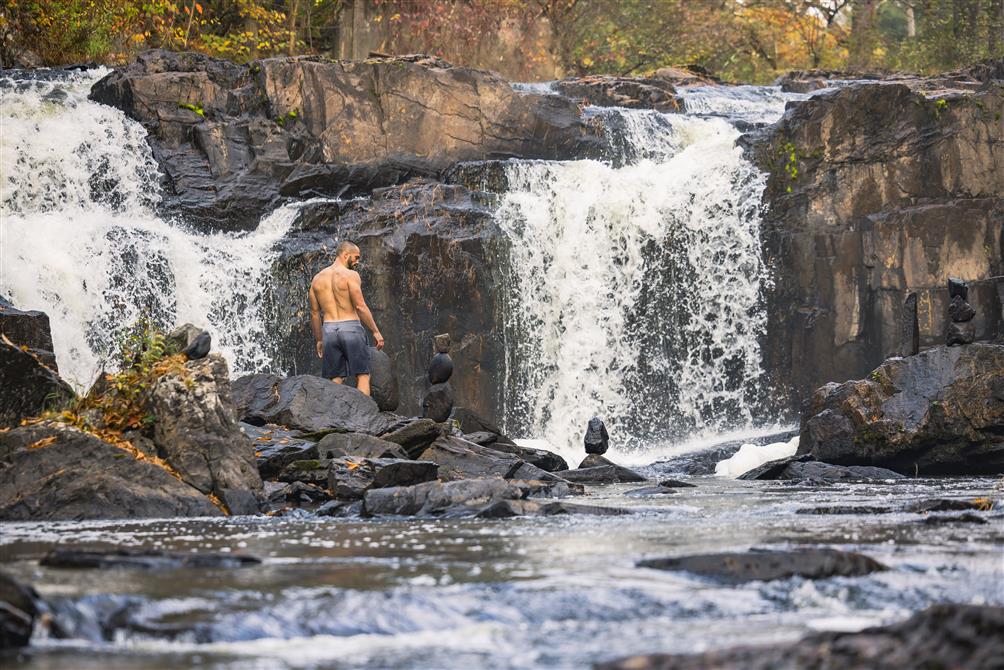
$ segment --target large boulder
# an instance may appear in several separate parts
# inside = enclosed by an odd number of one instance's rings
[[[0,520],[18,521],[219,516],[224,513],[209,498],[154,460],[127,446],[116,446],[75,428],[54,424],[35,424],[0,432]]]
[[[394,459],[341,457],[330,460],[328,468],[328,488],[335,497],[343,499],[361,499],[366,491],[380,488],[416,485],[436,479],[438,466],[432,462]]]
[[[392,442],[360,433],[332,433],[322,438],[316,445],[317,457],[324,459],[337,458],[347,456],[359,458],[382,459],[388,458],[395,459],[408,459],[408,455],[402,446]]]
[[[768,295],[764,365],[793,411],[823,383],[861,378],[901,347],[900,325],[907,291],[918,293],[919,342],[922,349],[946,342],[948,293],[945,281],[949,275],[977,281],[1004,274],[1004,194],[1004,129],[996,110],[1004,109],[1004,94],[999,65],[971,73],[978,83],[971,90],[929,92],[927,85],[905,82],[857,83],[790,104],[779,123],[741,139],[755,162],[768,174],[764,196],[763,246],[776,278]],[[991,339],[1002,327],[1000,302],[993,281],[974,283],[969,298],[977,313],[973,323],[977,340]]]
[[[391,422],[380,413],[376,403],[369,397],[352,387],[311,375],[299,375],[283,379],[275,375],[252,375],[237,380],[234,384],[234,394],[241,420],[254,425],[275,424],[310,433],[330,429],[376,434],[382,433]]]
[[[30,348],[16,345],[4,335],[0,335],[0,428],[16,426],[24,419],[37,416],[50,409],[54,409],[70,401],[74,396],[73,390],[59,376],[54,370],[46,365],[43,358],[39,356]]]
[[[662,655],[634,656],[597,665],[595,670],[705,670],[709,668],[720,670],[773,670],[779,668],[840,668],[844,670],[898,670],[902,668],[965,668],[969,670],[994,670],[1000,667],[1000,643],[1004,636],[1004,607],[939,603],[901,622],[887,626],[869,628],[859,632],[816,632],[794,643],[744,646],[689,655]]]
[[[572,494],[574,490],[566,482],[511,481],[495,478],[476,478],[444,482],[432,481],[413,486],[372,489],[365,493],[363,508],[366,515],[419,515],[442,516],[472,516],[500,502],[510,500],[524,500],[531,497],[557,497]]]
[[[397,371],[393,361],[385,352],[370,346],[371,366],[371,396],[380,410],[392,412],[396,410],[400,403],[400,395]]]
[[[113,72],[93,86],[91,99],[120,108],[147,128],[149,144],[171,187],[165,190],[165,203],[216,227],[250,228],[278,197],[349,196],[406,180],[409,176],[434,174],[457,161],[516,156],[526,158],[563,159],[588,153],[599,138],[580,118],[576,103],[558,96],[518,92],[497,75],[422,57],[372,58],[361,62],[327,60],[313,57],[272,58],[239,65],[197,54],[156,50],[141,53],[134,62]]]
[[[300,460],[318,459],[318,443],[300,438],[299,431],[289,431],[280,426],[270,425],[258,426],[242,423],[241,430],[252,442],[259,473],[263,479],[275,478],[287,464]]]
[[[262,483],[255,459],[255,451],[250,440],[240,429],[233,404],[226,360],[220,354],[214,353],[203,358],[186,362],[183,373],[168,373],[158,379],[151,393],[150,408],[155,418],[153,439],[159,453],[180,475],[183,480],[205,494],[213,494],[220,498],[234,514],[252,514],[258,512],[256,500],[262,497]]]
[[[558,477],[526,462],[514,455],[500,452],[452,436],[439,438],[418,456],[419,460],[435,462],[440,467],[439,478],[444,481],[485,477],[497,477],[507,479],[554,480]]]
[[[908,475],[953,474],[1004,474],[1004,345],[977,343],[957,347],[936,347],[906,358],[893,358],[880,365],[867,379],[825,385],[816,391],[803,416],[798,454],[807,454],[818,460],[841,465],[871,465],[888,468]]]

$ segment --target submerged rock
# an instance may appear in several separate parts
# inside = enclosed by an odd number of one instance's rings
[[[49,424],[37,424],[0,432],[0,520],[15,521],[221,516],[223,512],[198,490],[147,458],[110,444],[75,428]]]
[[[614,507],[568,503],[563,501],[545,502],[537,500],[527,500],[503,500],[490,505],[477,514],[477,518],[490,519],[508,518],[522,516],[588,515],[603,516],[614,516],[631,514],[630,510]]]
[[[446,482],[429,482],[414,486],[373,489],[365,493],[363,508],[365,515],[473,516],[499,502],[509,500],[524,500],[530,497],[557,497],[574,493],[572,486],[566,482],[556,481],[524,481],[493,478],[455,480]]]
[[[108,552],[79,550],[75,549],[54,549],[47,553],[39,562],[41,566],[53,568],[92,569],[126,568],[146,570],[193,568],[208,568],[229,569],[245,567],[261,564],[262,560],[254,556],[228,553],[176,553],[160,551],[135,551],[122,549]]]
[[[869,628],[855,633],[831,632],[813,633],[794,643],[736,647],[693,655],[661,655],[635,656],[596,665],[596,670],[769,670],[781,668],[829,668],[845,670],[898,670],[902,668],[965,668],[969,670],[997,670],[1000,666],[1000,642],[1004,637],[1004,607],[943,604],[933,606],[895,625]]]
[[[904,475],[888,469],[869,466],[841,466],[810,460],[805,456],[793,456],[787,458],[770,461],[739,476],[740,480],[778,480],[820,482],[847,481],[873,481],[906,479]]]
[[[0,651],[28,646],[36,619],[40,612],[40,598],[32,587],[21,583],[5,574],[0,573]]]
[[[868,379],[825,385],[816,391],[803,417],[798,454],[807,454],[818,460],[841,465],[862,465],[886,467],[905,474],[990,474],[1004,474],[1004,346],[983,342],[960,347],[939,346],[910,357],[889,359],[875,370]]]
[[[638,496],[665,495],[671,495],[678,492],[673,488],[664,486],[660,484],[661,485],[648,486],[630,490],[625,492],[624,495],[629,496]]]
[[[644,560],[637,563],[639,567],[686,572],[726,583],[737,584],[753,581],[769,581],[797,576],[809,579],[822,579],[837,576],[859,576],[887,569],[884,565],[862,554],[826,549],[807,548],[792,550],[756,550],[740,553],[723,553],[692,555],[680,557]]]

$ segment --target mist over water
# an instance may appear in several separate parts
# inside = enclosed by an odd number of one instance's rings
[[[506,273],[506,428],[516,436],[541,439],[573,459],[581,452],[581,437],[588,418],[598,414],[608,423],[616,449],[634,451],[700,431],[724,431],[753,425],[763,396],[759,339],[766,328],[762,294],[768,280],[760,248],[760,209],[764,178],[734,144],[740,133],[736,122],[763,124],[781,116],[787,96],[770,87],[700,88],[684,98],[696,114],[663,114],[651,111],[591,108],[588,113],[601,116],[612,154],[612,160],[563,162],[512,161],[507,169],[509,188],[495,217],[513,244]]]
[[[267,369],[274,359],[267,328],[262,315],[274,245],[288,229],[299,206],[283,207],[266,216],[256,230],[247,234],[208,234],[189,229],[182,221],[168,219],[158,212],[160,174],[145,139],[145,129],[118,110],[86,100],[92,84],[109,72],[104,68],[80,73],[57,73],[50,80],[0,80],[3,98],[2,137],[0,141],[0,293],[22,309],[41,309],[49,315],[57,360],[62,376],[78,387],[87,387],[114,348],[124,330],[144,313],[166,328],[187,321],[208,329],[214,337],[214,348],[226,355],[235,373]]]

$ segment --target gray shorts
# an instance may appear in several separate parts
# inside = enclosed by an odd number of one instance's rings
[[[322,376],[329,379],[337,377],[341,378],[370,373],[370,352],[366,332],[360,320],[348,320],[323,323]]]

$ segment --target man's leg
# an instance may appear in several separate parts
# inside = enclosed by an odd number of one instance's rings
[[[371,394],[370,381],[370,374],[359,374],[357,377],[357,383],[356,385],[357,389],[368,396],[372,395]]]

